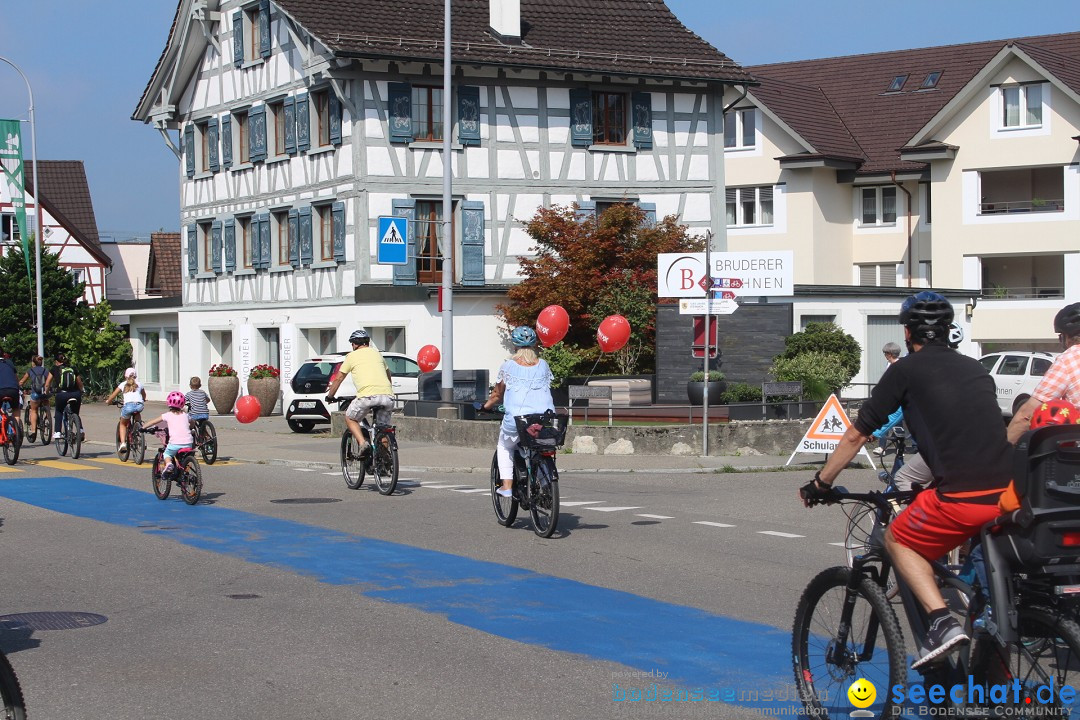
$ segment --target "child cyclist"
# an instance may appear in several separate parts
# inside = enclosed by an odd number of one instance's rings
[[[198,376],[194,376],[190,380],[189,384],[190,390],[185,397],[186,401],[190,407],[189,415],[192,420],[201,425],[205,420],[209,419],[209,397],[201,388],[201,380]]]
[[[146,397],[145,390],[138,381],[136,372],[134,368],[127,368],[124,381],[112,392],[104,402],[108,404],[112,403],[118,394],[123,394],[123,404],[120,412],[121,416],[119,431],[120,445],[118,449],[122,452],[127,451],[127,439],[131,418],[143,410]]]
[[[190,425],[191,421],[189,416],[184,410],[186,399],[182,392],[175,390],[168,394],[166,402],[168,409],[162,416],[145,424],[146,429],[163,424],[167,429],[169,441],[163,453],[168,465],[162,469],[162,474],[167,477],[172,477],[177,470],[176,457],[179,450],[192,447],[193,441]]]

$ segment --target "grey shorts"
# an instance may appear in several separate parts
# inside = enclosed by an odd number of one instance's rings
[[[355,397],[345,413],[348,418],[358,422],[366,415],[369,410],[375,408],[375,422],[381,424],[390,424],[391,414],[394,404],[394,397],[387,395]]]

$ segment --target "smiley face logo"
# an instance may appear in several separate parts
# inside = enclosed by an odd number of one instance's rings
[[[872,704],[876,697],[876,689],[874,685],[865,679],[860,678],[850,686],[847,693],[849,700],[854,707],[862,709],[866,708]]]

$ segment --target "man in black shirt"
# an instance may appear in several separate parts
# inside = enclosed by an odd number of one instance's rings
[[[910,506],[897,517],[886,532],[885,545],[896,569],[928,615],[929,627],[925,653],[911,666],[917,669],[969,639],[948,611],[935,581],[931,563],[977,533],[982,525],[998,516],[997,499],[1010,481],[1013,446],[1008,443],[997,405],[993,380],[979,362],[958,353],[946,344],[954,309],[942,295],[925,291],[906,299],[899,314],[910,353],[888,368],[822,470],[800,492],[807,506],[832,499],[831,484],[858,452],[870,434],[899,407],[934,479],[931,489],[919,494]]]

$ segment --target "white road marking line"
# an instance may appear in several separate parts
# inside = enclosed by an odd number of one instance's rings
[[[715,522],[707,521],[693,521],[693,524],[700,524],[708,526],[726,528],[731,527],[735,527],[734,525]]]
[[[635,514],[639,517],[654,519],[662,520],[663,519],[674,519],[673,516],[667,516],[651,514]]]
[[[314,472],[317,470],[313,468],[294,468],[296,471],[301,472]]]
[[[469,489],[454,489],[451,491],[462,493],[490,493],[490,488],[471,488]]]
[[[634,509],[640,509],[640,506],[616,506],[594,507],[589,506],[582,508],[596,511],[607,512],[612,512],[629,510]]]
[[[473,486],[459,485],[430,485],[421,483],[421,486],[428,489],[447,489],[469,487]]]
[[[323,472],[322,474],[330,476],[338,476],[342,473],[338,472]]]
[[[832,542],[834,543],[829,543],[830,545],[839,547],[847,549],[847,544],[843,542]]]
[[[560,506],[565,507],[572,507],[588,505],[597,504],[604,502],[605,501],[560,501]]]
[[[795,534],[776,531],[757,531],[757,534],[761,534],[785,538],[802,538],[806,536]]]

